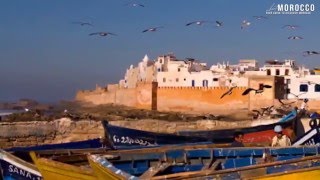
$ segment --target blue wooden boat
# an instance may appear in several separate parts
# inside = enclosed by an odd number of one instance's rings
[[[229,129],[216,130],[198,131],[182,131],[177,134],[159,133],[145,131],[127,128],[111,125],[106,121],[102,121],[103,126],[105,130],[105,135],[115,149],[136,148],[146,147],[150,147],[174,144],[197,143],[212,143],[221,144],[230,143],[234,141],[233,136],[235,132],[240,131],[244,133],[244,143],[261,144],[266,145],[270,144],[273,136],[275,135],[273,130],[275,125],[280,125],[284,128],[284,133],[291,138],[295,137],[294,127],[297,115],[297,112],[294,110],[278,122],[272,124],[241,128]]]
[[[32,160],[29,154],[30,151],[36,151],[55,150],[62,150],[67,149],[65,150],[78,149],[91,149],[102,148],[103,146],[102,141],[98,138],[94,139],[73,142],[54,144],[48,144],[36,146],[24,147],[16,147],[5,149],[5,151],[9,152],[15,156],[24,160],[28,162],[32,162]],[[110,147],[104,147],[104,149],[110,149]]]
[[[320,144],[320,117],[318,113],[313,113],[311,116],[312,119],[310,120],[309,124],[311,128],[309,131],[308,131],[303,135],[295,140],[296,141],[291,144],[294,146],[305,145],[310,146],[315,145],[319,146]]]
[[[34,165],[20,159],[7,152],[0,150],[0,162],[2,177],[2,179],[7,180],[20,180],[27,179],[36,180],[40,180],[43,178],[38,170]]]
[[[36,151],[44,150],[57,149],[78,149],[95,148],[99,148],[103,146],[101,142],[100,138],[95,138],[97,139],[92,139],[88,140],[71,142],[66,143],[50,144],[40,145],[36,146],[22,147],[16,147],[5,149],[5,151],[12,152],[20,152],[25,151],[23,152]]]
[[[288,147],[286,148],[220,148],[171,150],[163,152],[142,152],[145,150],[126,152],[110,152],[100,155],[97,154],[88,156],[89,162],[99,179],[104,179],[108,178],[117,179],[124,179],[128,178],[133,179],[137,178],[146,179],[167,179],[170,177],[175,178],[179,177],[183,179],[189,175],[193,175],[194,177],[207,175],[214,172],[217,173],[228,172],[226,177],[230,175],[235,169],[244,168],[251,168],[254,170],[259,167],[263,166],[265,168],[269,167],[268,171],[269,173],[278,172],[283,169],[276,167],[282,162],[292,162],[288,167],[292,166],[293,161],[296,163],[307,159],[302,158],[311,157],[307,160],[317,159],[317,162],[311,166],[320,166],[319,147]],[[265,162],[271,159],[274,161],[270,164]]]
[[[201,143],[205,144],[212,143],[207,140],[207,138],[199,137],[194,137],[171,134],[161,133],[150,132],[122,127],[111,125],[106,121],[102,121],[103,126],[105,130],[105,135],[109,140],[114,148],[117,149],[139,148],[144,147],[154,147],[166,145],[183,144],[190,144],[194,143],[201,144]]]

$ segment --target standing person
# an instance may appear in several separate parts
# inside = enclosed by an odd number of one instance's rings
[[[243,140],[243,136],[245,135],[241,132],[235,132],[233,138],[234,136],[234,141],[232,142],[231,147],[244,147]]]
[[[308,99],[304,99],[302,104],[301,105],[299,113],[299,117],[303,117],[303,116],[307,115],[308,107],[308,102],[309,100]]]
[[[273,138],[272,141],[271,146],[274,147],[282,147],[291,146],[291,142],[289,138],[285,135],[283,133],[282,127],[280,125],[276,125],[274,128],[274,132],[277,133]]]

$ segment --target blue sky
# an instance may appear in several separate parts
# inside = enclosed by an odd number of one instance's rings
[[[320,3],[316,0],[295,1],[247,0],[148,0],[133,1],[144,4],[145,8],[125,6],[130,1],[122,0],[30,0],[26,1],[10,0],[2,0],[0,7],[0,101],[14,101],[20,98],[30,98],[45,102],[54,102],[64,99],[73,100],[77,89],[94,89],[96,84],[103,85],[110,83],[117,83],[119,79],[123,78],[125,71],[131,64],[136,65],[146,53],[153,59],[160,55],[172,52],[179,58],[193,57],[202,60],[210,65],[225,60],[235,63],[240,59],[246,58],[259,60],[262,64],[265,60],[272,59],[295,58],[299,64],[303,64],[309,67],[320,66],[320,56],[303,57],[302,52],[308,50],[320,51],[320,20]],[[317,9],[310,15],[272,15],[266,20],[257,21],[252,16],[265,15],[265,11],[274,3],[302,3],[314,3]],[[196,20],[223,21],[225,25],[221,28],[216,28],[212,25],[198,26],[185,26],[185,24]],[[101,37],[87,35],[99,31],[106,31],[118,34],[118,36],[111,36]],[[165,26],[157,32],[141,33],[144,29],[156,26]],[[241,21],[245,19],[251,21],[252,25],[244,30],[240,30]],[[291,31],[280,27],[287,24],[300,25],[299,29]],[[71,24],[75,21],[87,21],[93,23],[94,27]],[[287,38],[294,35],[302,36],[304,40],[288,40]]]

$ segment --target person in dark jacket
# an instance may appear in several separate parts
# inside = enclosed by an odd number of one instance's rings
[[[231,145],[231,147],[244,147],[243,141],[244,135],[244,133],[240,132],[235,132],[234,135],[234,140]]]

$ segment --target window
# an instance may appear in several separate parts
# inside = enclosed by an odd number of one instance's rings
[[[280,75],[280,70],[278,69],[276,69],[276,75]]]
[[[163,78],[163,82],[166,82],[166,78]]]
[[[184,81],[186,81],[186,78],[184,78]]]
[[[319,84],[315,84],[315,90],[313,91],[317,92],[320,92],[320,85]]]
[[[289,88],[287,89],[286,90],[286,94],[290,94],[291,92]]]
[[[160,59],[160,63],[162,63],[162,59]]]
[[[267,75],[271,75],[271,70],[269,69],[267,69]]]
[[[158,68],[158,72],[162,71],[160,70],[162,69]]]
[[[218,78],[213,78],[213,81],[218,81]]]
[[[196,86],[195,85],[195,80],[192,80],[192,87]]]
[[[180,72],[180,68],[178,68],[178,72]]]
[[[286,81],[288,82],[285,84],[291,84],[291,79],[287,79]]]
[[[208,87],[208,80],[203,80],[203,87]]]
[[[285,69],[285,74],[286,76],[289,75],[289,69]]]
[[[300,92],[308,92],[308,85],[304,84],[301,84],[300,87]]]
[[[176,78],[176,82],[179,82],[179,78]]]

